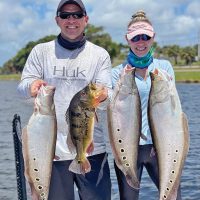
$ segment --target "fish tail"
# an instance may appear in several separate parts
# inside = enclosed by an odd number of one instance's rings
[[[94,149],[94,142],[92,141],[90,145],[88,147],[86,151],[88,154],[92,154],[92,153]]]
[[[126,175],[126,180],[129,185],[133,188],[139,190],[140,189],[140,185],[139,181],[135,178],[128,175]]]
[[[27,131],[27,126],[25,126],[22,130],[22,152],[24,160],[24,175],[27,181],[30,183],[31,181],[29,174],[29,168],[30,170],[28,161],[29,160],[28,157],[28,152],[27,154],[28,148],[27,142],[28,138]]]
[[[85,157],[84,159],[80,161],[76,159],[74,159],[71,163],[69,167],[69,171],[70,171],[77,174],[83,174],[87,173],[91,171],[91,166],[89,160]]]
[[[67,144],[68,148],[71,153],[75,153],[76,152],[76,148],[74,144],[73,143],[72,138],[71,140],[71,136],[72,135],[68,134],[67,139]]]
[[[91,166],[89,161],[86,157],[81,164],[81,168],[82,174],[83,174],[87,173],[91,171]]]
[[[33,183],[29,183],[31,191],[31,196],[32,200],[40,200],[39,196],[35,188]]]

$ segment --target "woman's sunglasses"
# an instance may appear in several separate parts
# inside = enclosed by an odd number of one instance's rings
[[[58,12],[58,16],[62,19],[69,19],[71,15],[74,19],[79,19],[83,17],[84,15],[85,17],[85,13],[81,12]]]
[[[138,42],[140,40],[147,41],[151,39],[151,37],[145,34],[140,34],[142,35],[137,35],[130,40],[133,42]]]

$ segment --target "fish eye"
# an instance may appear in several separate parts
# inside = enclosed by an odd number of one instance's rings
[[[86,92],[82,92],[81,95],[82,96],[86,96]]]

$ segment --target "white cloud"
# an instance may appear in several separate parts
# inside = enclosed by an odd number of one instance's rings
[[[198,42],[198,37],[197,35],[200,30],[200,14],[199,10],[200,4],[199,0],[164,0],[162,1],[152,0],[88,0],[84,0],[88,14],[90,19],[89,22],[97,26],[103,26],[106,32],[108,32],[116,42],[125,42],[124,35],[126,32],[127,25],[131,18],[132,14],[141,9],[145,11],[153,24],[156,32],[156,40],[160,45],[173,44],[175,43],[181,45],[192,45]],[[5,1],[0,1],[0,15],[1,21],[0,36],[0,66],[6,61],[15,55],[17,51],[30,41],[36,40],[47,35],[60,33],[54,19],[57,6],[59,0],[7,0]]]
[[[192,15],[191,16],[200,18],[200,11],[199,13],[200,5],[200,1],[199,0],[197,1],[192,1],[187,8],[186,12],[187,12],[188,15]]]

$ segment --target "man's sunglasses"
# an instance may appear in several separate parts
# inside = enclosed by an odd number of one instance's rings
[[[140,40],[147,41],[151,39],[151,37],[145,34],[140,34],[142,35],[137,35],[130,40],[133,42],[138,42]]]
[[[74,19],[79,19],[83,17],[84,15],[85,17],[85,13],[81,12],[58,12],[58,16],[62,19],[69,19],[71,15]]]

